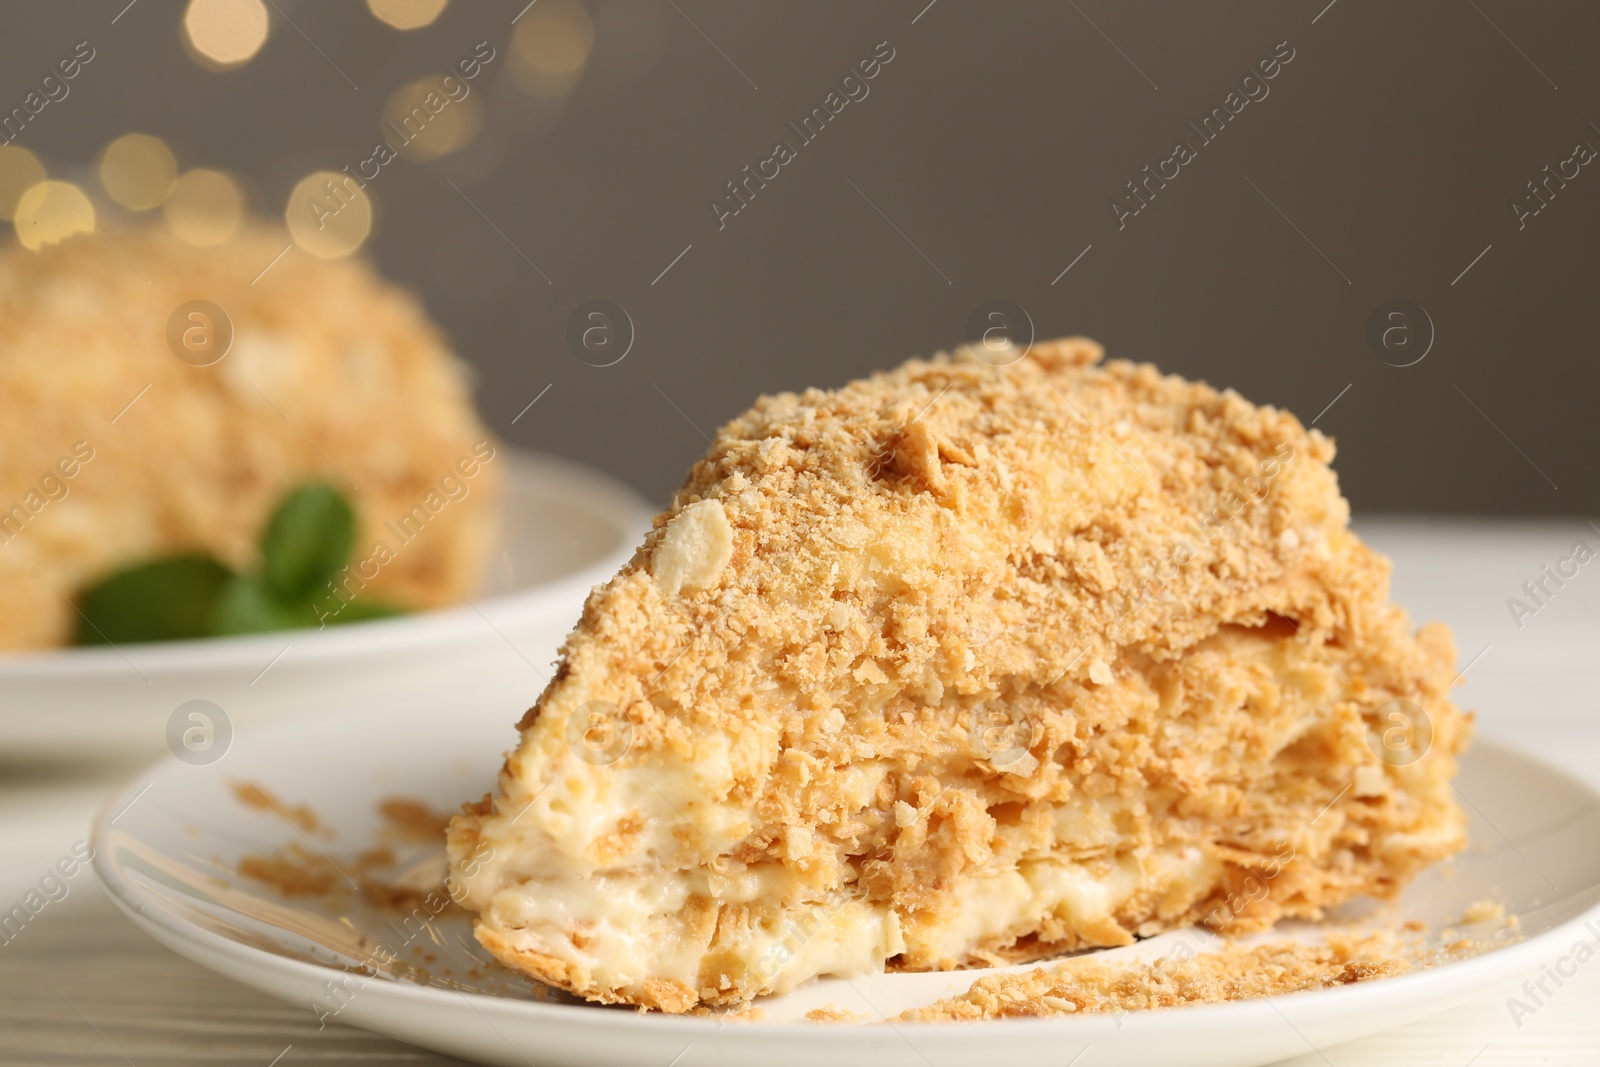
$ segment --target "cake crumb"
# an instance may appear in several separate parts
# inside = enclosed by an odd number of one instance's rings
[[[733,556],[733,532],[723,505],[718,499],[700,500],[686,507],[668,523],[651,559],[650,570],[663,596],[677,596],[681,592],[695,592],[712,586]]]
[[[1390,787],[1389,780],[1383,768],[1375,764],[1357,767],[1354,774],[1353,793],[1356,797],[1378,797],[1388,793]]]
[[[238,874],[266,885],[285,898],[294,898],[327,896],[341,888],[344,873],[331,861],[294,841],[271,855],[246,855],[238,861]]]
[[[812,1009],[805,1014],[805,1019],[816,1022],[853,1022],[858,1021],[863,1017],[856,1013],[840,1008],[831,1002],[823,1007]]]
[[[306,833],[318,832],[323,826],[313,810],[304,805],[286,805],[281,800],[258,784],[242,781],[232,781],[230,785],[235,796],[245,806],[258,811],[272,811]]]
[[[1404,974],[1421,967],[1478,954],[1496,946],[1463,938],[1431,950],[1416,939],[1402,940],[1385,933],[1358,936],[1331,932],[1321,944],[1281,941],[1250,946],[1230,941],[1215,951],[1112,964],[1084,956],[1051,967],[981,978],[966,992],[898,1015],[905,1021],[971,1021],[1015,1017],[1058,1017],[1068,1015],[1122,1012],[1196,1004],[1238,1001],[1345,985]]]
[[[1461,922],[1466,925],[1504,920],[1507,914],[1505,904],[1487,899],[1482,899],[1471,904],[1466,908]]]
[[[454,812],[435,812],[423,801],[409,797],[397,796],[388,798],[380,802],[378,810],[387,825],[401,837],[432,843],[442,838]]]

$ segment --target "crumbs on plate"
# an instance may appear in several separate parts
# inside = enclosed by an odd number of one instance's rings
[[[255,783],[234,780],[229,783],[236,798],[247,807],[253,810],[274,812],[295,827],[307,833],[315,833],[323,829],[321,821],[312,809],[305,805],[287,805],[269,791]]]
[[[1388,933],[1357,935],[1330,932],[1320,945],[1285,940],[1253,945],[1230,941],[1215,950],[1186,955],[1175,953],[1150,962],[1103,963],[1087,956],[1022,973],[989,976],[975,982],[966,993],[901,1013],[901,1021],[970,1021],[1014,1017],[1056,1017],[1075,1014],[1112,1013],[1244,1000],[1328,988],[1400,975],[1420,968],[1475,956],[1503,943],[1464,939],[1431,946],[1416,938],[1404,939]]]

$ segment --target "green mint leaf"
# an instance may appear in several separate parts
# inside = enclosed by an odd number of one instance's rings
[[[249,634],[302,628],[317,625],[316,612],[308,602],[285,601],[278,597],[259,580],[251,578],[234,578],[220,594],[211,632],[218,636]]]
[[[354,543],[356,519],[351,506],[337,490],[324,483],[309,483],[294,490],[281,502],[264,529],[261,543],[263,584],[277,600],[288,602],[308,601],[313,590],[331,580],[348,561]]]
[[[80,618],[75,642],[86,645],[115,644],[208,637],[220,595],[233,576],[229,568],[208,555],[197,553],[162,558],[119,570],[81,592],[79,602]]]

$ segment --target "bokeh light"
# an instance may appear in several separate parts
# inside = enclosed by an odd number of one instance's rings
[[[434,159],[464,147],[476,137],[484,124],[479,94],[471,88],[471,83],[452,75],[427,77],[401,87],[389,97],[382,114],[381,135],[400,155],[415,161]]]
[[[266,42],[269,30],[268,12],[262,0],[189,0],[182,24],[184,40],[196,58],[219,69],[237,67],[251,60]]]
[[[99,166],[99,178],[108,195],[119,204],[137,211],[149,210],[162,204],[175,188],[177,177],[177,161],[168,146],[157,137],[131,132],[110,143],[103,152]]]
[[[60,242],[75,234],[95,232],[95,210],[92,203],[80,187],[70,182],[45,180],[29,187],[18,200],[14,222],[19,241],[27,248],[37,251],[48,245]]]
[[[15,218],[20,200],[28,189],[45,180],[46,174],[44,167],[33,154],[25,149],[7,145],[0,147],[0,216],[8,220]]]
[[[193,169],[179,176],[174,189],[163,208],[166,223],[173,234],[192,245],[209,246],[226,242],[240,227],[244,218],[245,196],[238,182],[228,174],[208,169]]]
[[[289,197],[284,216],[295,245],[320,258],[336,258],[348,255],[358,250],[372,232],[374,212],[371,199],[352,177],[338,172],[318,170],[296,184]]]
[[[367,0],[367,5],[372,14],[380,20],[397,29],[408,30],[424,27],[435,21],[447,6],[449,0]]]
[[[594,44],[594,24],[584,7],[575,0],[540,0],[519,19],[511,42],[510,55],[513,80],[530,95],[544,100],[568,94],[581,76]]]

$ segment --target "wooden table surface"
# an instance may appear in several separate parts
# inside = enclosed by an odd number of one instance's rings
[[[20,931],[0,933],[0,1065],[105,1065],[208,1064],[265,1067],[313,1063],[451,1064],[458,1061],[332,1022],[322,1029],[310,1010],[273,999],[196,966],[155,943],[116,913],[87,869],[66,881],[67,895],[50,903]],[[1580,523],[1411,524],[1392,522],[1360,523],[1364,535],[1397,559],[1396,596],[1419,617],[1443,617],[1456,627],[1464,661],[1483,649],[1458,696],[1480,712],[1480,732],[1532,752],[1600,786],[1600,716],[1593,710],[1600,690],[1600,571],[1580,575],[1537,617],[1518,630],[1504,602],[1579,536],[1600,547],[1600,536]],[[1521,980],[1488,998],[1390,1032],[1289,1061],[1296,1067],[1412,1064],[1454,1067],[1538,1064],[1600,1065],[1600,967],[1584,965],[1543,1008],[1517,1025],[1507,1007]],[[55,860],[81,841],[100,799],[134,767],[65,770],[0,766],[0,903],[17,902]]]

